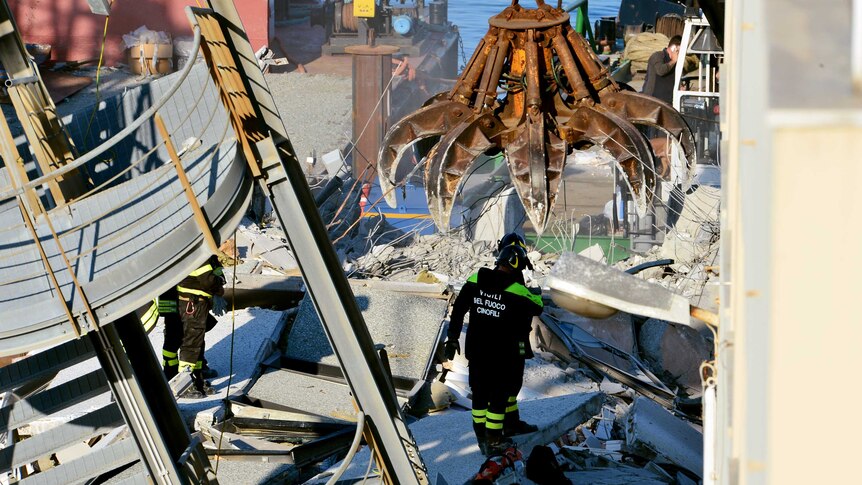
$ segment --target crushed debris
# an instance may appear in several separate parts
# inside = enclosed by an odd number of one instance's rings
[[[475,475],[484,459],[480,453],[471,427],[471,416],[469,412],[446,412],[427,417],[410,425],[411,432],[418,443],[432,483],[437,483],[438,476],[442,476],[446,483],[464,483]],[[554,428],[573,427],[600,409],[601,395],[596,393],[582,393],[572,395],[528,401],[519,404],[523,420],[539,425],[540,433],[556,434]],[[366,446],[354,458],[341,480],[362,479],[371,456]],[[306,483],[317,485],[322,485],[332,473],[326,472]],[[522,444],[521,449],[528,450],[533,448]]]

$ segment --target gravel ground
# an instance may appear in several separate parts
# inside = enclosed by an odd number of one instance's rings
[[[219,460],[217,475],[220,483],[231,484],[248,484],[291,483],[298,473],[293,464],[257,462],[246,460]],[[211,459],[211,464],[215,470],[215,459]]]
[[[350,140],[352,129],[352,83],[350,77],[319,74],[278,73],[266,75],[266,79],[287,129],[297,155],[301,161],[315,152],[318,158],[332,150],[343,149]]]

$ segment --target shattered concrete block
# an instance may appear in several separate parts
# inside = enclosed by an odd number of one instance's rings
[[[520,229],[525,217],[525,211],[514,187],[502,191],[499,196],[489,198],[483,206],[473,206],[466,218],[475,224],[468,224],[468,237],[473,240],[480,241],[487,241],[496,243],[503,235]]]
[[[581,256],[583,256],[598,262],[604,262],[605,256],[604,251],[599,244],[595,244],[584,249],[578,253]]]
[[[562,322],[576,325],[599,340],[628,353],[633,353],[635,349],[635,336],[631,316],[621,312],[605,319],[596,319],[580,316],[562,309],[548,306],[544,312],[552,315]]]
[[[629,451],[650,459],[661,457],[701,477],[703,473],[703,438],[702,433],[693,428],[690,424],[675,416],[658,404],[646,398],[638,397],[635,401],[626,420],[626,443]]]
[[[598,422],[596,429],[596,437],[601,440],[606,441],[610,440],[611,438],[615,416],[612,409],[604,407],[602,409],[602,415]]]
[[[340,150],[336,149],[323,155],[321,159],[326,169],[327,173],[331,176],[336,176],[343,172],[345,168],[344,159]]]
[[[655,319],[648,319],[641,327],[638,341],[642,355],[655,374],[665,382],[669,384],[673,383],[685,388],[690,396],[700,394],[701,384],[699,368],[702,362],[712,359],[713,345],[703,335],[693,328],[670,324],[664,321]]]
[[[375,343],[385,344],[393,376],[424,380],[448,305],[446,300],[416,296],[412,294],[366,288],[354,287],[353,292],[371,336]],[[337,357],[334,353],[310,297],[306,296],[300,305],[297,316],[288,337],[287,357],[310,362],[316,362],[336,366],[340,365]]]
[[[701,186],[694,191],[686,195],[681,213],[673,228],[667,232],[661,249],[661,257],[674,259],[678,264],[700,260],[710,252],[718,250],[718,244],[715,244],[715,237],[719,231],[720,188]]]
[[[447,484],[462,484],[474,477],[485,458],[480,453],[472,427],[472,417],[469,411],[449,411],[431,415],[408,425],[433,483],[441,483],[440,478]],[[519,403],[522,419],[538,426],[541,431],[515,438],[519,448],[528,452],[537,444],[544,445],[554,440],[598,411],[601,401],[600,393],[583,393],[572,395],[528,401]],[[347,467],[339,483],[356,483],[363,480],[370,457],[369,448],[363,447]],[[324,485],[326,479],[305,482],[310,485]],[[526,439],[518,443],[517,438]]]

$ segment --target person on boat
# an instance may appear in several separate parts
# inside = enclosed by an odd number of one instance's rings
[[[543,307],[541,297],[533,294],[520,282],[524,278],[520,274],[526,266],[527,251],[517,243],[502,248],[496,262],[495,269],[483,268],[468,278],[454,304],[444,346],[444,357],[451,361],[460,350],[459,337],[463,326],[465,314],[470,313],[465,343],[465,356],[469,362],[469,382],[472,393],[473,428],[482,453],[490,456],[500,453],[511,445],[508,436],[534,431],[536,427],[520,420],[514,389],[520,389],[523,380],[524,360],[531,355],[528,338],[533,317],[542,313]]]
[[[667,47],[652,54],[648,60],[647,71],[642,92],[666,102],[671,105],[673,101],[673,96],[675,73],[675,67],[677,62],[681,41],[681,37],[677,35],[671,38]]]

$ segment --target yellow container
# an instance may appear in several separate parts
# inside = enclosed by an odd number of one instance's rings
[[[354,13],[354,17],[371,18],[375,17],[375,0],[354,0],[353,4],[354,8],[353,15]]]

